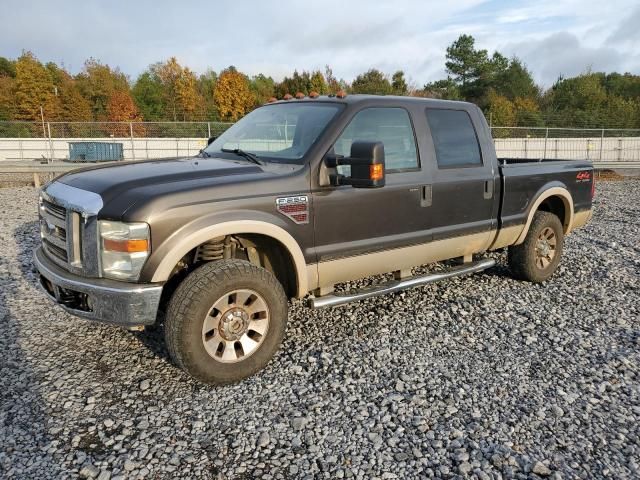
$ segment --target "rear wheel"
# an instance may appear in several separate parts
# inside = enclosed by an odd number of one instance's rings
[[[266,366],[279,347],[285,333],[287,317],[287,300],[281,284],[269,271],[242,260],[226,260],[205,264],[194,271],[181,283],[170,301],[165,324],[165,336],[168,350],[175,363],[197,379],[205,383],[220,384],[235,382],[251,375]]]
[[[563,247],[564,236],[562,224],[557,216],[549,212],[539,211],[534,214],[533,219],[526,237],[522,244],[509,247],[508,258],[510,268],[515,278],[534,282],[542,282],[548,279],[555,271],[559,263]]]

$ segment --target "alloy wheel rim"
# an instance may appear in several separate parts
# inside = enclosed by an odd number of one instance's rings
[[[536,241],[535,252],[535,264],[540,269],[546,269],[553,261],[557,252],[557,237],[553,229],[549,227],[545,227],[541,232]]]
[[[243,360],[255,353],[264,340],[269,329],[270,317],[269,309],[265,300],[259,293],[250,289],[236,289],[225,294],[216,301],[209,310],[203,322],[202,335],[203,344],[208,354],[217,361],[225,363],[235,363]]]

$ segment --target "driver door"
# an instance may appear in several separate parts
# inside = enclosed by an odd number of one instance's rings
[[[369,254],[412,244],[428,242],[430,237],[429,225],[422,196],[423,186],[429,183],[420,165],[414,130],[410,114],[406,109],[398,107],[372,107],[359,110],[331,147],[336,154],[349,156],[351,145],[354,141],[380,141],[384,144],[386,171],[386,186],[379,188],[354,188],[350,186],[334,186],[322,187],[313,192],[315,227],[315,245],[319,267],[318,272],[322,277],[322,265],[340,259],[358,257],[365,263]]]

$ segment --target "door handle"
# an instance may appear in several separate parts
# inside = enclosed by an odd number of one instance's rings
[[[484,183],[484,194],[483,192],[484,199],[491,199],[493,196],[494,184],[494,180],[486,180]]]
[[[430,207],[432,204],[432,185],[428,184],[430,185],[423,185],[421,189],[421,207]]]

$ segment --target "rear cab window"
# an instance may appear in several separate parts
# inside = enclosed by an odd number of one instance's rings
[[[427,108],[426,115],[434,145],[438,169],[473,167],[481,167],[483,163],[477,135],[469,114],[463,110],[458,110]]]
[[[351,145],[354,141],[379,141],[384,144],[385,158],[385,166],[387,173],[399,172],[419,169],[419,164],[414,131],[409,114],[404,108],[390,107],[374,107],[363,109],[356,114],[342,133],[334,145],[334,153],[347,157],[350,155]],[[348,174],[348,167],[342,166],[338,168],[340,174]]]

